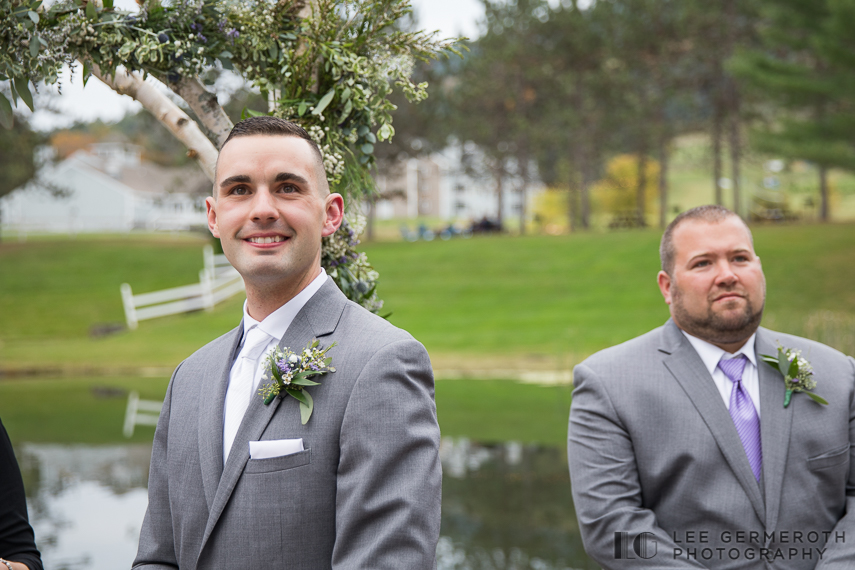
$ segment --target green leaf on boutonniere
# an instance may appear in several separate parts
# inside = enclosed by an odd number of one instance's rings
[[[784,408],[788,407],[793,393],[804,392],[816,402],[823,405],[829,404],[825,399],[810,391],[816,386],[816,381],[813,377],[813,369],[809,362],[801,356],[801,350],[786,348],[779,346],[776,356],[766,355],[760,355],[761,359],[780,372],[784,379],[785,391]]]
[[[313,400],[309,393],[304,391],[303,394],[306,398],[308,402],[307,404],[301,403],[300,407],[301,417],[301,424],[304,425],[308,422],[312,414],[313,410]]]
[[[804,393],[805,393],[815,401],[820,404],[824,405],[828,405],[828,401],[827,401],[823,398],[812,392],[805,390]]]
[[[300,403],[301,422],[304,426],[309,420],[313,411],[313,400],[306,388],[321,385],[312,379],[336,370],[331,365],[332,359],[326,356],[327,351],[334,347],[336,342],[326,348],[319,348],[320,342],[314,338],[301,352],[295,353],[288,348],[276,347],[266,358],[266,371],[263,380],[273,380],[260,387],[259,392],[265,405],[272,403],[276,397],[291,396]]]

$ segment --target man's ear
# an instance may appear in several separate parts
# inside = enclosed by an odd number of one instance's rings
[[[205,201],[208,227],[214,237],[220,238],[217,222],[216,213],[216,200],[212,197],[208,196]]]
[[[671,278],[665,271],[659,271],[657,278],[658,285],[663,296],[665,300],[666,304],[670,305],[672,300],[671,297]]]
[[[343,204],[343,197],[337,193],[331,193],[325,200],[326,207],[325,214],[325,219],[322,231],[322,236],[325,237],[332,235],[341,225],[343,218],[344,205]]]

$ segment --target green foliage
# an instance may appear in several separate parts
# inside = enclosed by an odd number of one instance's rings
[[[325,166],[332,186],[359,195],[373,187],[367,169],[373,162],[374,143],[389,139],[394,133],[389,96],[395,86],[400,89],[411,103],[426,98],[426,84],[411,82],[414,60],[432,58],[453,48],[453,41],[436,39],[432,33],[400,31],[395,25],[411,10],[408,0],[316,0],[306,18],[297,16],[303,3],[289,0],[232,2],[225,0],[187,0],[166,4],[153,0],[142,3],[139,13],[131,13],[81,0],[63,0],[44,10],[38,0],[28,5],[19,0],[2,0],[8,5],[0,31],[9,44],[20,47],[0,56],[0,79],[11,79],[11,91],[32,108],[28,81],[54,83],[61,65],[76,60],[97,64],[103,73],[114,76],[118,67],[149,73],[171,84],[215,68],[234,69],[276,102],[273,114],[304,125],[323,151]],[[27,55],[20,46],[28,45],[50,48]],[[9,106],[0,101],[0,111]]]
[[[743,50],[731,62],[732,71],[763,100],[760,110],[762,121],[753,134],[752,143],[760,150],[793,159],[806,159],[827,167],[839,167],[855,171],[855,147],[851,135],[855,119],[855,59],[852,55],[851,15],[855,13],[855,2],[851,0],[768,0],[763,3],[762,45],[753,50]]]
[[[0,129],[0,198],[32,179],[36,174],[36,166],[34,156],[34,152],[37,146],[43,142],[43,137],[30,130],[26,120],[17,117],[11,129]]]

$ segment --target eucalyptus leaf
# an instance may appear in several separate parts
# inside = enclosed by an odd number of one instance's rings
[[[779,348],[778,355],[778,368],[781,374],[786,376],[789,369],[790,364],[785,352]]]
[[[40,47],[40,43],[36,37],[34,36],[32,40],[30,41],[29,46],[29,50],[31,57],[35,58],[39,56],[38,55]]]
[[[272,60],[276,61],[279,57],[279,52],[278,45],[274,42],[270,47],[268,51]]]
[[[32,10],[31,10],[27,12],[30,19],[31,19],[34,24],[38,24],[40,19],[38,13]]]
[[[377,139],[373,132],[369,132],[365,137],[368,142],[373,144],[377,142]]]
[[[368,155],[372,154],[374,149],[373,145],[369,143],[364,143],[366,144],[361,145],[360,150],[361,150],[363,154]]]
[[[352,92],[351,87],[347,87],[342,91],[341,96],[342,101],[346,101],[350,99]]]
[[[370,130],[368,126],[364,125],[360,125],[357,131],[358,135],[361,136],[365,136]]]
[[[305,391],[289,388],[285,388],[286,392],[300,402],[308,404],[309,400],[305,397],[306,395]]]
[[[313,410],[313,401],[310,395],[307,392],[303,392],[307,399],[307,403],[301,403],[300,409],[301,413],[301,422],[304,426],[309,420],[312,414]]]
[[[299,104],[298,109],[298,114],[299,116],[303,116],[307,110],[308,104],[304,101]]]
[[[87,18],[94,21],[97,17],[97,12],[95,3],[91,0],[86,4],[85,13]]]
[[[221,59],[229,59],[233,57],[233,54],[226,50],[225,50],[220,53],[218,57]]]
[[[351,113],[353,108],[352,100],[347,100],[344,108],[339,118],[338,124],[343,123]]]
[[[315,107],[315,108],[312,112],[313,115],[319,115],[323,112],[333,99],[335,95],[335,91],[336,90],[332,89],[324,95]]]
[[[792,378],[797,378],[799,370],[798,362],[798,358],[795,356],[789,366],[787,374]]]
[[[14,81],[14,87],[18,94],[30,110],[34,112],[34,105],[32,95],[28,86],[28,79],[25,77],[17,77]]]
[[[805,393],[815,401],[820,404],[824,405],[828,405],[828,402],[823,398],[812,392],[808,391],[804,391]]]
[[[11,129],[14,123],[14,117],[11,104],[7,98],[0,92],[0,124],[4,128]]]

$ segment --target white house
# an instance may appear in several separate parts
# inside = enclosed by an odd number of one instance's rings
[[[157,230],[182,230],[205,225],[204,192],[210,192],[210,183],[196,166],[170,168],[143,161],[140,147],[124,143],[98,143],[76,152],[56,165],[44,168],[37,179],[15,190],[0,200],[0,208],[4,230],[22,233],[38,232],[63,233],[94,232],[126,232],[134,229]]]
[[[495,219],[497,212],[497,181],[494,177],[484,173],[484,157],[478,148],[471,144],[463,145],[451,144],[442,151],[426,157],[405,159],[381,170],[378,174],[376,182],[380,194],[385,197],[376,203],[376,215],[378,219],[432,217],[438,217],[447,220],[478,220],[484,217]],[[506,173],[502,178],[503,209],[502,216],[505,220],[517,220],[520,210],[520,194],[518,190],[521,185],[519,176]],[[529,183],[527,202],[545,189],[540,182]],[[475,166],[467,169],[467,162]]]

